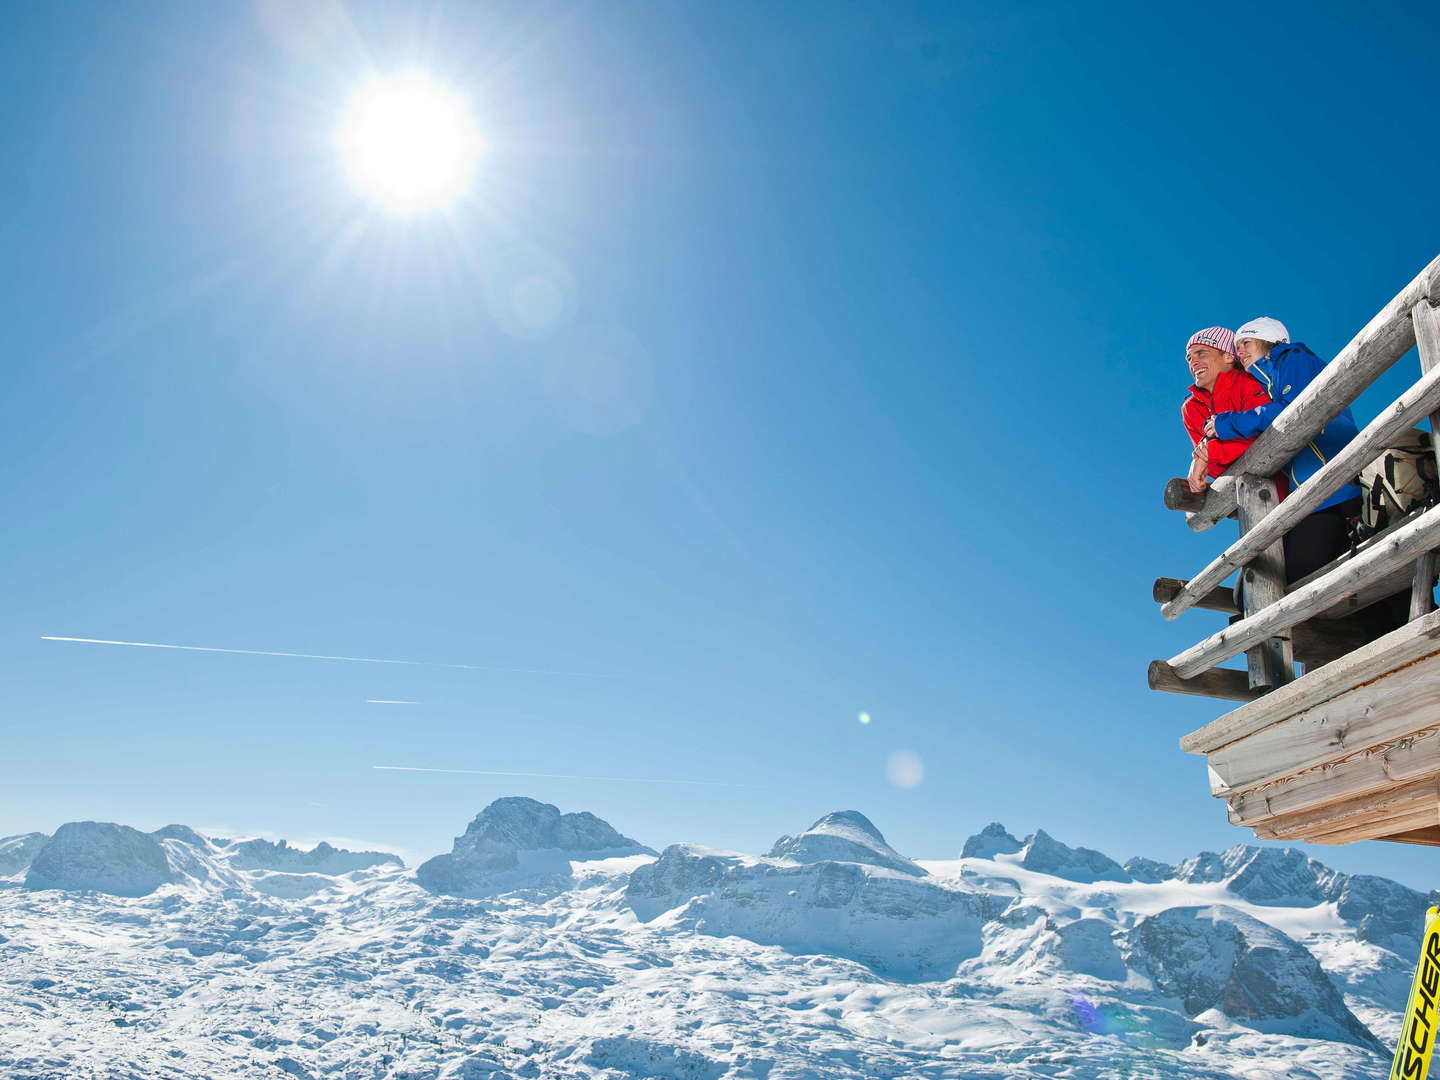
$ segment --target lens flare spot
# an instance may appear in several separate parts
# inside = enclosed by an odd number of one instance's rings
[[[871,715],[867,712],[862,711],[858,715],[858,720],[861,725],[869,725],[871,722]]]
[[[902,789],[911,789],[917,787],[924,779],[924,766],[920,757],[912,751],[900,750],[892,754],[886,764],[886,774],[891,783]]]

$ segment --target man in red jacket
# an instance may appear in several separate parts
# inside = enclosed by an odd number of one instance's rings
[[[1224,327],[1210,327],[1192,334],[1186,349],[1186,361],[1195,382],[1181,408],[1182,420],[1194,446],[1191,468],[1187,479],[1191,490],[1198,493],[1207,489],[1210,480],[1219,476],[1253,443],[1253,438],[1220,439],[1205,436],[1206,421],[1218,412],[1246,410],[1269,402],[1270,398],[1260,383],[1239,365],[1233,333]]]

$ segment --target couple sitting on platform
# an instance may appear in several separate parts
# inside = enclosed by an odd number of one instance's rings
[[[1194,446],[1188,481],[1191,491],[1201,492],[1239,458],[1262,431],[1319,375],[1325,363],[1302,343],[1290,343],[1287,328],[1273,317],[1261,317],[1246,323],[1233,333],[1224,327],[1210,327],[1193,334],[1186,346],[1186,360],[1194,382],[1182,407],[1182,420]],[[1286,534],[1283,543],[1287,585],[1301,580],[1350,549],[1350,523],[1361,514],[1361,490],[1353,481],[1340,488]],[[1324,427],[1275,477],[1280,499],[1308,479],[1359,433],[1348,406]],[[1399,600],[1382,602],[1366,619],[1376,633],[1402,625],[1408,613],[1399,611]]]
[[[1182,407],[1182,420],[1195,447],[1188,479],[1191,490],[1200,493],[1247,449],[1257,436],[1315,379],[1325,363],[1302,343],[1290,343],[1287,328],[1275,318],[1262,317],[1244,324],[1234,334],[1222,327],[1210,327],[1193,334],[1186,346],[1186,360],[1195,383]],[[1349,522],[1360,514],[1360,489],[1352,482],[1339,489],[1285,537],[1286,578],[1292,582],[1307,575],[1349,549]],[[1315,473],[1359,432],[1348,406],[1286,464],[1276,480],[1281,498]]]

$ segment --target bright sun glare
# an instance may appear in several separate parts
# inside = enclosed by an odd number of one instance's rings
[[[465,99],[419,73],[409,73],[375,81],[354,95],[342,122],[338,140],[352,179],[365,194],[396,213],[406,214],[442,207],[463,193],[469,184],[480,145]]]

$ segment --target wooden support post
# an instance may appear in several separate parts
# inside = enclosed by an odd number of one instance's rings
[[[1285,577],[1283,544],[1278,539],[1241,570],[1243,615],[1247,618],[1285,597]],[[1283,637],[1272,637],[1247,650],[1250,688],[1255,689],[1272,689],[1294,680],[1294,658],[1288,631]],[[1272,479],[1240,476],[1237,493],[1241,535],[1247,533],[1269,514],[1279,501],[1276,487]]]
[[[1215,668],[1200,674],[1191,679],[1181,679],[1164,660],[1155,660],[1150,663],[1147,675],[1149,689],[1168,692],[1247,702],[1255,700],[1264,692],[1250,687],[1248,673],[1236,670]]]
[[[1411,595],[1409,618],[1413,620],[1427,614],[1434,609],[1433,584],[1435,573],[1435,551],[1427,551],[1420,556],[1416,563]]]
[[[1423,375],[1440,366],[1440,306],[1435,306],[1427,299],[1422,299],[1411,310],[1411,316]],[[1433,585],[1435,574],[1435,551],[1425,552],[1417,561],[1411,595],[1410,618],[1415,619],[1434,609]],[[1437,470],[1440,470],[1440,411],[1430,413],[1432,452],[1436,456]]]

